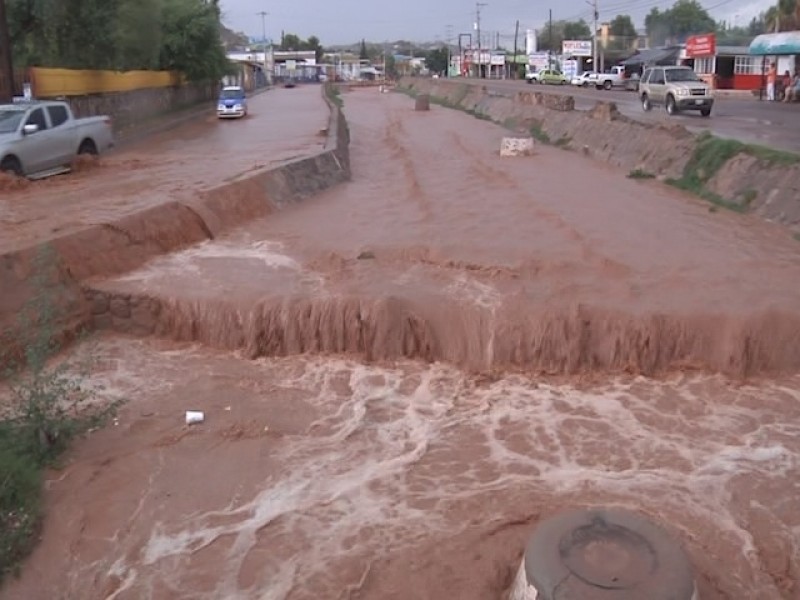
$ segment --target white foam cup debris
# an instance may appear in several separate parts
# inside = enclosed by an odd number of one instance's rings
[[[204,413],[201,411],[194,411],[190,410],[186,412],[186,417],[185,415],[186,424],[189,425],[201,423],[204,421]]]

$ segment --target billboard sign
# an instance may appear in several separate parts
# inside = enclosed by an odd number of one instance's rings
[[[689,58],[704,57],[711,57],[716,55],[716,38],[715,34],[705,34],[703,35],[696,35],[688,37],[686,41],[686,56]]]
[[[562,54],[566,56],[579,57],[592,57],[592,41],[574,40],[564,40],[562,43]]]
[[[530,66],[534,67],[538,70],[548,68],[550,60],[547,52],[539,52],[535,53],[529,54],[528,58],[528,62]]]

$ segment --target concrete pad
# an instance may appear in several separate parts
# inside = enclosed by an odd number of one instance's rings
[[[510,600],[532,600],[540,596],[547,599],[618,600],[697,600],[696,591],[691,566],[681,547],[662,529],[638,514],[616,509],[593,509],[566,512],[540,523],[529,541]]]
[[[528,156],[532,154],[534,150],[534,141],[532,137],[504,137],[501,142],[500,155],[504,157],[519,156]]]

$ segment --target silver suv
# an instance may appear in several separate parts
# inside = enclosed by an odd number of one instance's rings
[[[644,110],[649,111],[655,105],[664,105],[668,114],[672,115],[685,110],[698,110],[702,116],[707,117],[711,114],[714,101],[713,93],[710,87],[696,75],[690,67],[670,66],[658,66],[647,69],[642,76],[639,87],[639,95]]]

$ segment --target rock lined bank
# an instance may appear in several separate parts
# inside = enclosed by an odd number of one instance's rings
[[[800,155],[692,133],[681,125],[667,126],[646,124],[623,116],[614,103],[600,102],[590,111],[576,110],[573,96],[532,91],[521,91],[512,96],[499,94],[480,85],[440,79],[403,78],[396,89],[412,95],[429,94],[433,101],[445,107],[459,109],[481,118],[488,118],[511,129],[529,131],[540,141],[585,154],[619,167],[632,176],[660,178],[716,203],[741,212],[752,212],[766,219],[800,231]]]
[[[63,335],[88,322],[92,311],[81,290],[81,283],[89,278],[113,276],[136,268],[153,258],[215,237],[222,232],[306,198],[332,186],[350,179],[349,131],[343,112],[329,97],[332,87],[323,90],[330,112],[325,145],[320,152],[272,167],[251,172],[202,193],[190,201],[173,200],[114,220],[89,226],[77,232],[45,241],[32,247],[0,255],[0,373],[9,356],[18,354],[21,335],[17,329],[20,311],[38,295],[56,303],[62,316],[58,326]]]

